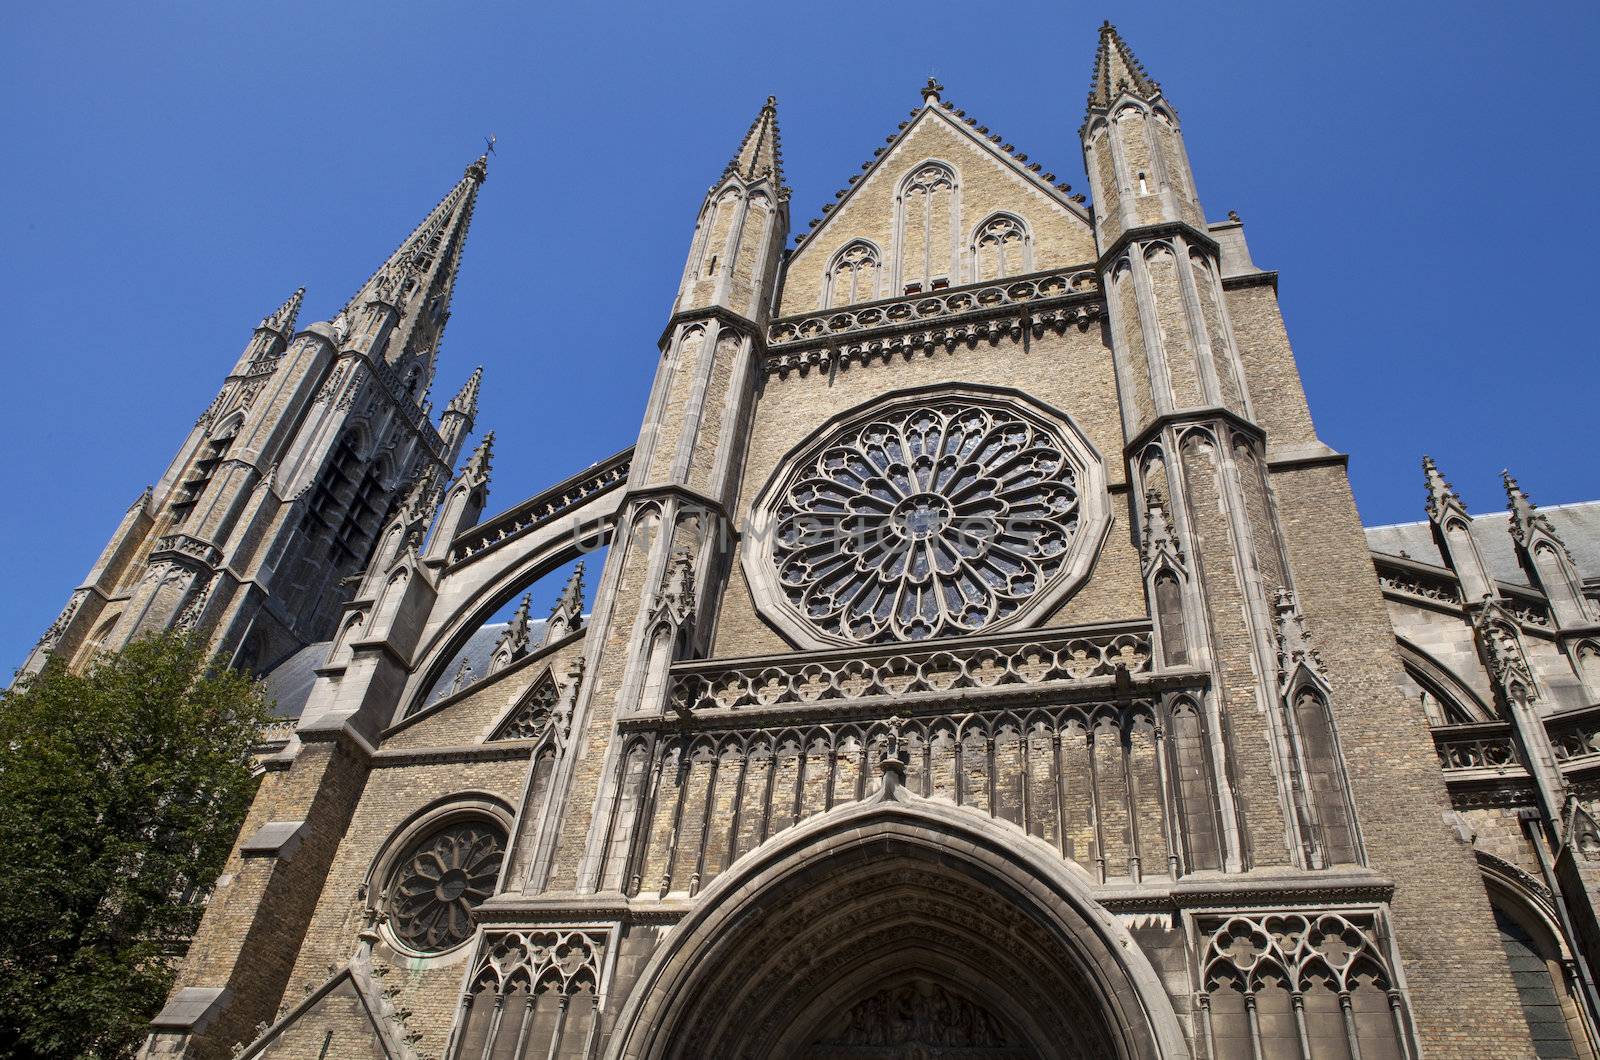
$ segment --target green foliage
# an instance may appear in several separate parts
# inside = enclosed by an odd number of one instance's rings
[[[254,790],[250,750],[269,712],[260,687],[240,672],[210,668],[204,644],[190,635],[166,634],[133,642],[120,653],[104,655],[83,675],[52,665],[0,697],[0,1057],[109,1057],[130,1056],[173,982],[176,945],[193,934],[201,912],[198,900],[223,867]]]

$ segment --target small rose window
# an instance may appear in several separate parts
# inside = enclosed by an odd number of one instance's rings
[[[387,909],[391,931],[401,944],[420,953],[440,953],[463,943],[473,934],[472,911],[493,893],[507,844],[506,831],[497,823],[485,820],[456,821],[429,833],[406,851],[394,866],[387,889]]]

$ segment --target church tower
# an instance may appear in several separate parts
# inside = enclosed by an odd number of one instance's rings
[[[304,289],[262,320],[216,397],[199,419],[161,480],[136,499],[87,577],[25,662],[23,672],[37,671],[51,656],[79,666],[99,650],[114,650],[144,632],[175,628],[196,629],[235,666],[261,673],[305,645],[329,637],[345,596],[344,579],[365,568],[376,536],[405,485],[416,478],[444,482],[473,424],[481,372],[474,373],[435,426],[430,420],[427,396],[478,190],[486,177],[486,158],[480,158],[333,318],[296,330]]]

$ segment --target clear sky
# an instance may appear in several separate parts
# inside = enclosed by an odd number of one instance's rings
[[[480,198],[434,392],[443,400],[478,363],[487,366],[479,427],[498,432],[491,508],[500,508],[633,441],[697,207],[767,94],[778,95],[794,228],[799,231],[919,101],[917,87],[934,72],[955,104],[1082,189],[1079,125],[1100,20],[1111,18],[1178,107],[1207,214],[1241,213],[1256,262],[1282,271],[1281,299],[1322,438],[1351,457],[1356,496],[1369,524],[1422,518],[1421,453],[1432,452],[1476,511],[1503,509],[1498,470],[1509,465],[1541,505],[1600,497],[1596,418],[1597,69],[1600,5],[1593,3],[1028,3],[831,4],[194,2],[13,4],[0,45],[5,379],[11,456],[0,463],[0,665],[8,674],[60,608],[142,486],[157,478],[263,315],[300,284],[309,288],[302,324],[331,314],[447,189],[493,131],[500,146]]]

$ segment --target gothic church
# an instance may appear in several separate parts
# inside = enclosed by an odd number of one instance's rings
[[[1275,273],[1253,263],[1239,219],[1206,220],[1174,104],[1109,25],[1102,27],[1081,139],[1091,196],[1078,195],[927,84],[919,105],[807,230],[791,239],[774,100],[768,100],[701,206],[637,444],[492,514],[490,433],[460,461],[476,419],[477,373],[436,417],[426,398],[487,159],[481,157],[332,320],[299,324],[300,291],[264,320],[160,482],[138,499],[25,666],[83,660],[150,630],[191,627],[273,687],[284,720],[263,738],[260,792],[143,1051],[149,1057],[621,1060],[742,1057],[1195,1060],[1595,1057],[1600,899],[1600,503],[1539,510],[1508,476],[1509,515],[1474,517],[1434,464],[1425,461],[1426,520],[1363,530],[1340,455],[1317,438],[1278,309]]]

